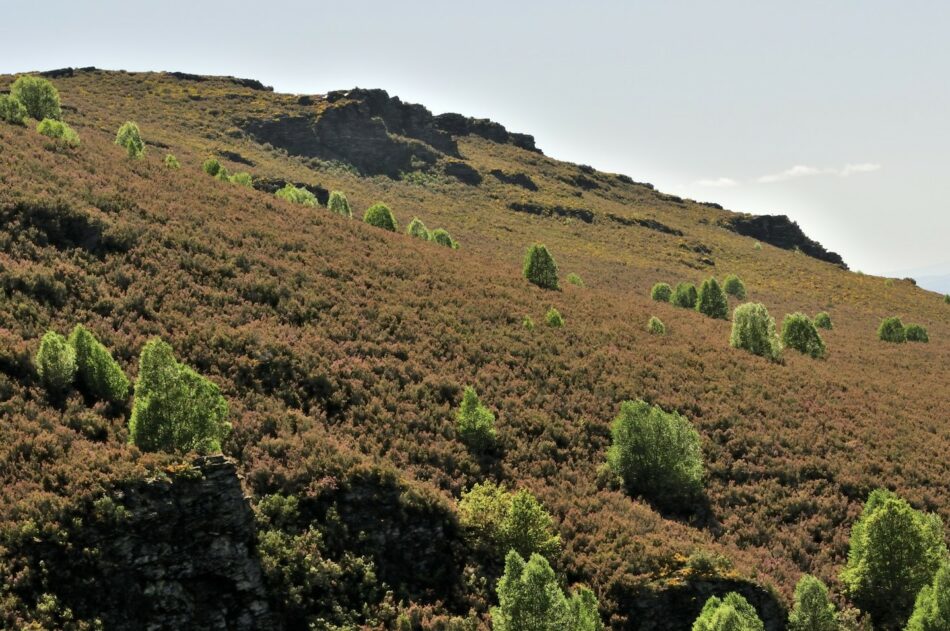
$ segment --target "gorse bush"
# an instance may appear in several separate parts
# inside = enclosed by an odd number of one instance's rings
[[[911,617],[907,624],[906,631],[945,631],[950,629],[950,564],[943,563],[934,577],[932,584],[925,585],[918,594]]]
[[[647,328],[650,333],[656,335],[664,335],[666,331],[665,325],[663,323],[660,319],[654,316],[651,316],[648,322]]]
[[[670,302],[673,292],[672,288],[669,284],[660,282],[654,285],[651,291],[651,298],[656,301],[663,302]]]
[[[66,124],[58,120],[46,118],[39,122],[37,126],[37,132],[43,135],[53,139],[65,146],[72,147],[76,147],[80,145],[80,139],[77,133],[70,127]]]
[[[235,184],[249,188],[253,188],[253,179],[250,173],[244,172],[240,172],[229,176],[228,181]]]
[[[345,194],[339,191],[332,191],[329,196],[327,206],[330,211],[346,217],[352,217],[352,211]]]
[[[495,438],[495,431],[494,427],[495,417],[493,413],[481,403],[473,387],[465,387],[462,400],[456,415],[457,430],[461,439],[470,447],[477,450],[484,450],[494,444]]]
[[[555,328],[561,328],[564,324],[564,320],[561,314],[556,308],[552,307],[548,311],[545,316],[545,319],[548,325]]]
[[[711,318],[720,319],[728,319],[728,300],[725,293],[715,278],[709,278],[702,283],[698,295],[695,309]]]
[[[747,296],[746,288],[742,280],[736,274],[730,274],[724,279],[723,288],[726,294],[733,296],[740,300],[745,300]]]
[[[58,120],[62,118],[59,93],[53,84],[47,80],[40,77],[26,75],[20,77],[11,85],[10,96],[24,105],[29,116],[37,120],[48,119]]]
[[[559,290],[558,273],[558,267],[554,259],[543,244],[534,244],[527,250],[523,264],[523,275],[530,282],[544,289]]]
[[[639,399],[638,401],[623,401],[619,414],[611,426],[612,444],[607,453],[607,464],[620,477],[630,495],[643,495],[660,507],[683,508],[702,491],[703,465],[699,434],[689,421],[675,412],[666,412]]]
[[[905,337],[908,342],[922,342],[924,343],[929,342],[929,336],[926,328],[918,324],[908,324],[905,329]]]
[[[207,174],[214,177],[218,175],[222,168],[221,164],[216,158],[210,157],[203,162],[202,167],[203,171]]]
[[[91,396],[101,400],[119,403],[125,400],[128,394],[130,384],[127,377],[107,349],[90,331],[78,323],[69,336],[69,343],[75,349],[78,381],[81,387]]]
[[[26,107],[18,100],[8,95],[0,95],[0,120],[10,124],[23,125],[27,114]]]
[[[787,314],[783,321],[781,337],[782,344],[786,347],[793,348],[813,358],[823,358],[826,353],[826,346],[813,323],[806,315],[799,313]]]
[[[275,193],[277,197],[293,203],[309,207],[315,207],[319,204],[316,196],[310,191],[302,187],[298,188],[292,184],[288,183]]]
[[[569,273],[566,279],[568,283],[579,287],[583,287],[584,283],[580,276],[575,273]]]
[[[479,546],[483,546],[492,556],[503,556],[510,549],[525,557],[535,554],[554,559],[560,550],[561,541],[554,529],[553,520],[533,494],[524,489],[511,493],[502,485],[486,482],[481,484],[475,484],[472,489],[462,494],[458,506],[460,524]]]
[[[397,222],[390,208],[385,203],[377,202],[368,208],[364,215],[363,222],[378,228],[393,232],[397,232]]]
[[[414,217],[407,226],[406,230],[406,234],[426,241],[430,240],[430,234],[424,223],[417,217]]]
[[[176,170],[181,168],[181,165],[178,159],[172,154],[167,154],[164,159],[163,163],[167,168]]]
[[[670,302],[677,307],[692,309],[696,306],[698,298],[698,293],[696,287],[692,283],[682,282],[677,285]]]
[[[73,382],[77,371],[76,352],[64,337],[54,331],[47,331],[42,338],[37,354],[34,358],[34,363],[39,377],[46,390],[54,395],[62,394]]]
[[[699,616],[692,626],[692,631],[764,631],[764,626],[756,611],[743,596],[735,592],[731,592],[722,598],[714,596],[709,598],[705,604]]]
[[[115,144],[125,148],[130,159],[139,159],[144,156],[145,146],[139,128],[135,122],[129,121],[120,126],[115,139]]]
[[[830,601],[827,587],[819,579],[809,575],[803,575],[796,586],[794,596],[794,605],[789,617],[788,626],[788,631],[838,631],[838,625],[837,616],[834,604]]]
[[[829,314],[826,312],[819,312],[814,318],[813,322],[816,327],[824,329],[829,330],[833,329],[833,324]]]
[[[444,229],[439,228],[432,231],[430,235],[431,241],[439,245],[453,249],[458,249],[458,243],[454,241],[448,232]]]
[[[777,334],[774,320],[769,314],[765,306],[759,303],[746,303],[736,307],[733,313],[733,325],[730,337],[730,345],[735,348],[743,349],[755,354],[777,361],[781,358],[781,344]]]
[[[906,332],[900,317],[892,316],[883,319],[878,329],[878,337],[881,341],[885,341],[893,343],[902,343],[906,341]]]
[[[228,406],[217,385],[175,360],[171,346],[157,338],[146,343],[140,355],[139,371],[134,390],[134,402],[129,427],[130,441],[144,451],[163,451],[171,453],[185,453],[193,451],[200,453],[220,452],[221,442],[230,432],[231,426],[227,420]]]
[[[941,564],[946,561],[948,552],[944,540],[943,525],[938,515],[916,511],[905,501],[890,491],[878,489],[870,494],[861,515],[852,527],[847,565],[841,572],[840,578],[852,602],[871,616],[876,628],[895,628],[903,626],[909,617],[919,591],[932,582]]]

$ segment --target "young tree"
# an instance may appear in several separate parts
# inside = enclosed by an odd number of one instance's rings
[[[650,333],[656,335],[664,335],[666,331],[665,326],[661,320],[655,316],[651,316],[648,322],[647,328]]]
[[[554,533],[553,520],[537,499],[528,491],[523,489],[511,494],[504,486],[487,482],[473,486],[471,490],[463,493],[458,504],[460,524],[482,545],[486,546],[492,554],[503,555],[508,549],[526,557],[536,553],[549,558],[554,558],[560,550],[560,537]]]
[[[826,353],[826,346],[812,321],[805,315],[801,313],[793,313],[786,316],[783,321],[781,339],[783,346],[795,349],[804,354],[816,359],[824,357]]]
[[[838,631],[837,615],[834,604],[830,600],[827,588],[822,581],[812,575],[803,575],[796,586],[794,597],[794,606],[789,618],[788,631]]]
[[[816,327],[824,329],[829,330],[833,329],[833,324],[829,314],[826,312],[819,312],[815,317],[813,322]]]
[[[950,627],[950,564],[943,563],[934,577],[932,584],[926,585],[922,588],[916,599],[914,609],[905,631],[947,631]]]
[[[698,293],[695,286],[691,283],[686,282],[682,282],[677,285],[672,297],[671,302],[674,306],[691,309],[695,308],[698,298]]]
[[[439,228],[433,230],[430,235],[431,241],[439,245],[453,249],[458,249],[459,245],[450,235],[445,229]]]
[[[481,403],[474,389],[470,386],[465,388],[462,401],[456,415],[458,433],[461,438],[468,446],[477,451],[485,450],[494,444],[496,435],[494,427],[495,417],[493,413]]]
[[[141,136],[140,130],[136,123],[131,121],[127,121],[118,130],[114,143],[126,149],[129,159],[139,159],[144,156],[145,146]]]
[[[925,343],[929,342],[929,337],[926,328],[918,324],[908,324],[905,329],[905,337],[908,342],[921,342]]]
[[[190,368],[176,361],[171,346],[156,337],[145,344],[141,354],[138,375],[134,390],[135,397],[129,426],[130,441],[144,451],[164,451],[172,453],[211,453],[220,451],[222,441],[232,428],[227,419],[228,407],[216,384],[198,374]]]
[[[352,212],[345,194],[339,191],[332,191],[329,196],[327,206],[330,211],[346,217],[352,217]]]
[[[725,293],[715,278],[709,278],[703,282],[700,288],[696,305],[696,310],[710,317],[717,319],[728,319],[728,300]]]
[[[523,265],[523,275],[530,282],[544,289],[559,290],[558,273],[558,266],[551,255],[543,244],[534,244],[526,252]]]
[[[54,395],[60,395],[72,384],[77,371],[76,356],[75,350],[69,344],[65,337],[53,331],[47,331],[42,338],[38,351],[33,360],[39,377],[47,391]]]
[[[421,220],[417,217],[413,217],[413,218],[408,225],[406,230],[406,234],[426,241],[430,240],[431,236],[429,231]]]
[[[669,284],[660,282],[654,285],[651,291],[651,298],[656,301],[663,302],[670,302],[673,292],[673,291]]]
[[[59,93],[53,84],[41,77],[27,75],[19,77],[10,87],[10,97],[22,103],[30,117],[39,120],[47,118],[57,120],[62,118]]]
[[[130,383],[123,371],[104,345],[100,343],[92,333],[81,324],[77,324],[69,336],[69,343],[75,351],[78,377],[78,381],[88,394],[101,400],[119,403],[125,400],[128,394]]]
[[[286,185],[275,193],[277,197],[293,203],[309,207],[315,207],[319,204],[316,197],[312,192],[305,188],[299,188],[288,182]]]
[[[222,166],[218,160],[212,157],[210,157],[204,161],[202,165],[202,168],[205,173],[215,178],[222,169]]]
[[[878,336],[880,340],[895,343],[902,343],[906,341],[906,331],[900,318],[895,316],[883,318],[878,330]]]
[[[560,313],[555,307],[551,307],[545,315],[545,319],[548,325],[554,328],[561,328],[564,324],[564,319]]]
[[[733,313],[733,325],[730,340],[730,345],[735,348],[743,349],[755,354],[777,361],[781,359],[781,345],[776,332],[775,324],[764,305],[757,303],[746,303],[736,307]]]
[[[699,434],[689,421],[675,412],[666,412],[639,399],[638,401],[623,401],[619,414],[612,423],[612,444],[607,453],[607,464],[621,478],[630,495],[643,495],[658,505],[673,508],[681,508],[702,492],[703,463]]]
[[[743,596],[735,592],[731,592],[722,598],[714,596],[709,598],[692,627],[692,631],[764,631],[764,626],[756,611]]]
[[[167,168],[175,170],[180,169],[181,165],[178,159],[174,155],[169,153],[165,156],[164,160],[164,164]]]
[[[724,280],[723,287],[726,294],[731,295],[740,300],[745,300],[747,296],[746,288],[742,280],[736,274],[728,274]]]
[[[0,95],[0,120],[12,124],[19,125],[23,125],[27,114],[26,107],[18,100],[8,95]]]
[[[567,283],[580,287],[584,287],[584,283],[582,279],[578,274],[574,273],[570,273],[567,277]]]
[[[381,202],[377,202],[368,208],[364,215],[364,222],[375,227],[393,232],[397,232],[397,222],[392,212],[389,207]]]
[[[889,629],[902,627],[908,619],[918,594],[923,587],[932,582],[941,564],[946,561],[948,552],[943,537],[943,525],[938,515],[916,511],[905,501],[890,491],[878,489],[871,493],[860,516],[852,528],[847,565],[839,575],[852,602],[869,614],[877,628]]]

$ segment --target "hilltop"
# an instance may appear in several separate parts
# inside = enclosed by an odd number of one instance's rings
[[[501,562],[470,543],[458,521],[460,493],[487,479],[533,492],[550,512],[563,545],[554,565],[566,584],[587,583],[598,596],[604,621],[615,629],[680,629],[693,620],[708,594],[737,590],[747,595],[773,630],[784,628],[784,611],[801,572],[814,573],[836,589],[851,526],[874,487],[893,488],[915,506],[949,518],[950,304],[913,283],[851,273],[841,258],[810,239],[788,217],[753,216],[662,193],[646,182],[545,156],[533,137],[487,120],[433,113],[378,90],[354,89],[315,95],[278,94],[253,79],[67,69],[46,73],[62,95],[64,117],[83,139],[75,150],[56,149],[32,128],[0,124],[0,410],[2,619],[9,625],[35,618],[47,595],[79,621],[111,616],[88,586],[124,558],[104,544],[160,482],[190,471],[177,456],[143,453],[128,444],[128,406],[94,403],[75,392],[63,401],[51,401],[39,384],[31,358],[48,328],[66,333],[79,322],[95,332],[133,379],[144,342],[160,335],[186,363],[217,383],[228,402],[233,430],[222,451],[234,459],[260,532],[277,533],[239,558],[321,558],[319,575],[264,581],[270,608],[287,628],[305,628],[304,613],[329,611],[328,601],[369,626],[391,625],[398,611],[409,611],[432,629],[453,615],[485,621]],[[673,514],[604,482],[600,472],[621,401],[637,398],[681,414],[697,427],[705,459],[704,497],[693,510]],[[824,361],[788,351],[780,364],[729,347],[730,323],[650,299],[651,286],[737,274],[773,316],[827,311],[833,320]],[[465,386],[473,386],[497,419],[497,449],[474,454],[455,435],[455,413]],[[552,293],[525,282],[521,266],[525,249],[544,242],[562,270],[584,279]],[[281,200],[272,193],[289,182],[308,189],[324,205],[333,190],[347,193],[353,219]],[[929,344],[885,344],[875,334],[882,318],[893,314],[929,329]],[[131,162],[113,141],[120,124],[136,120],[147,145],[145,159]],[[445,248],[402,234],[413,216],[449,232],[460,248]],[[400,225],[397,234],[358,221],[378,200],[390,205]],[[210,155],[232,172],[250,172],[254,184],[247,188],[209,177],[201,168]],[[288,586],[306,582],[317,597],[287,607]],[[274,497],[293,497],[299,508],[278,518],[268,512]],[[246,540],[252,526],[227,514],[220,519]],[[667,324],[665,337],[646,331],[651,314]],[[551,306],[564,316],[563,328],[543,325]],[[213,600],[218,584],[210,580],[195,592]],[[162,163],[169,152],[181,162],[177,171]],[[119,597],[108,606],[135,608]],[[0,92],[15,79],[0,75]]]

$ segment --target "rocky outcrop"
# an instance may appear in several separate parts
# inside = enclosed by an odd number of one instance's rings
[[[445,113],[435,117],[435,127],[456,136],[476,135],[501,144],[510,144],[526,150],[538,153],[543,153],[536,147],[533,135],[509,132],[505,127],[500,124],[487,119],[468,118],[456,113]]]
[[[499,169],[494,169],[489,173],[495,178],[504,183],[519,186],[531,191],[537,191],[538,187],[532,179],[527,174],[518,172],[511,173],[505,172]]]
[[[647,218],[633,217],[626,217],[607,212],[607,218],[612,221],[627,226],[638,226],[666,234],[677,236],[683,236],[684,233],[680,230],[666,225],[659,221]]]
[[[572,208],[556,205],[544,205],[527,202],[512,202],[507,205],[513,211],[545,217],[557,217],[573,219],[577,219],[586,223],[593,223],[595,217],[593,212],[587,209],[579,208]]]
[[[720,221],[720,225],[743,236],[748,236],[783,249],[792,250],[796,249],[814,258],[835,264],[845,269],[849,269],[839,254],[827,250],[819,243],[809,238],[802,230],[798,224],[785,215],[763,215],[737,214]]]

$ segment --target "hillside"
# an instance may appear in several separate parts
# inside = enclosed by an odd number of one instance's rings
[[[856,274],[785,218],[757,218],[661,193],[645,182],[546,157],[532,138],[489,121],[432,113],[373,89],[314,95],[280,95],[253,81],[169,73],[130,73],[87,70],[48,73],[62,96],[64,117],[83,139],[78,149],[56,149],[32,128],[0,124],[0,411],[0,576],[0,617],[10,629],[34,619],[58,629],[38,613],[49,594],[78,621],[108,616],[88,585],[113,562],[88,533],[123,529],[102,498],[120,506],[135,485],[185,471],[177,456],[142,453],[128,444],[129,405],[94,404],[76,393],[53,402],[39,385],[31,359],[45,330],[69,331],[78,322],[95,332],[132,378],[145,340],[160,335],[180,358],[217,384],[228,401],[233,431],[222,450],[235,460],[260,527],[286,534],[286,560],[306,553],[323,559],[321,577],[289,577],[319,596],[287,606],[287,584],[268,583],[270,603],[285,628],[306,628],[308,610],[345,624],[392,628],[398,611],[414,611],[422,628],[444,628],[449,615],[486,621],[502,559],[489,558],[462,535],[456,501],[471,485],[488,479],[532,491],[550,512],[564,545],[555,565],[566,584],[590,584],[612,629],[687,629],[708,594],[741,589],[777,631],[800,573],[814,573],[836,589],[851,526],[872,488],[893,488],[914,505],[950,519],[950,385],[950,304],[910,282]],[[704,502],[684,514],[670,514],[597,480],[620,402],[639,398],[686,416],[700,432],[706,464]],[[785,313],[829,311],[835,329],[822,332],[830,353],[820,361],[789,351],[781,365],[729,347],[730,323],[650,300],[654,283],[693,281],[741,275],[751,300],[765,304],[778,322]],[[469,384],[497,417],[498,448],[474,455],[455,435],[455,409]],[[562,291],[544,291],[524,281],[521,264],[527,246],[544,242],[561,266]],[[329,191],[344,190],[354,211],[353,220],[273,196],[286,181],[309,187],[324,204]],[[892,314],[928,327],[929,344],[885,344],[875,336],[880,319]],[[448,231],[461,246],[456,251],[401,234],[412,216]],[[132,162],[112,140],[125,120],[137,121],[147,145],[146,159]],[[200,166],[209,155],[256,178],[248,189],[209,177]],[[357,219],[375,201],[386,201],[399,220],[399,234],[376,229]],[[261,502],[276,494],[298,498],[299,511],[266,521]],[[732,561],[702,573],[686,560],[700,551]],[[554,305],[566,319],[563,329],[544,326],[544,313]],[[645,329],[651,314],[663,319],[669,334],[655,337]],[[178,156],[180,171],[164,167],[166,152]],[[583,288],[562,281],[568,272],[581,275]],[[0,75],[0,92],[15,79]]]

